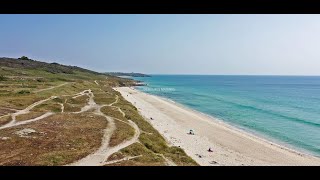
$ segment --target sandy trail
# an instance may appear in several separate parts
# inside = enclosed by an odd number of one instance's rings
[[[88,105],[84,107],[81,111],[76,113],[78,113],[88,111],[88,110],[93,108],[95,109],[94,114],[105,117],[108,122],[108,126],[104,131],[104,133],[101,146],[100,147],[97,151],[76,162],[69,164],[69,166],[100,166],[106,164],[106,161],[110,155],[124,148],[129,146],[134,143],[137,142],[140,135],[140,131],[137,125],[133,122],[129,120],[128,122],[127,122],[120,120],[121,121],[128,124],[135,129],[135,133],[133,137],[129,140],[127,140],[113,147],[109,146],[110,139],[116,128],[113,117],[107,116],[101,112],[101,108],[105,106],[107,106],[116,107],[112,105],[118,102],[119,98],[120,97],[116,96],[115,101],[108,105],[103,105],[101,106],[96,104],[93,98],[94,94],[89,90],[88,89],[89,100]],[[124,117],[125,115],[121,110],[119,107],[120,110],[123,114]]]
[[[4,109],[14,111],[18,111],[18,109],[16,109],[5,107],[1,107],[1,109]]]
[[[0,118],[8,116],[11,116],[11,114],[7,114],[0,116]]]
[[[201,165],[213,166],[220,165],[320,165],[320,159],[316,157],[304,154],[273,143],[245,132],[223,122],[195,111],[189,109],[177,103],[171,102],[162,98],[144,93],[137,90],[126,87],[114,88],[120,92],[125,99],[135,105],[148,122],[163,135],[170,144],[183,148],[188,155]],[[195,130],[195,135],[191,135],[187,134],[190,129]],[[207,151],[210,146],[214,152]],[[149,120],[151,116],[155,120]]]
[[[139,141],[138,140],[138,139],[140,135],[140,131],[137,125],[133,122],[129,120],[129,124],[131,124],[131,128],[132,126],[135,130],[135,132],[134,137],[133,137],[129,140],[123,142],[118,145],[111,147],[109,147],[108,151],[106,151],[104,155],[105,155],[104,162],[105,164],[105,162],[109,156],[116,152],[118,152],[118,151],[127,147]]]
[[[97,113],[107,118],[109,122],[109,127],[105,129],[104,136],[102,141],[102,145],[100,147],[97,151],[78,161],[71,164],[69,165],[74,166],[101,166],[107,163],[106,161],[110,155],[124,148],[129,146],[134,143],[137,142],[140,135],[140,131],[137,125],[131,121],[129,121],[129,123],[135,130],[135,135],[129,140],[123,142],[113,147],[110,147],[109,144],[110,139],[113,133],[116,128],[113,119],[110,117]]]
[[[65,112],[64,111],[64,104],[63,103],[59,103],[61,107],[61,113]]]
[[[112,105],[116,103],[117,103],[119,99],[119,97],[120,96],[116,95],[116,100],[108,105],[109,106],[110,106],[117,107]]]
[[[9,123],[0,127],[0,130],[3,129],[12,127],[26,124],[36,121],[43,119],[56,113],[51,112],[48,112],[38,117],[28,120],[18,122],[12,123],[9,124]]]
[[[109,142],[112,135],[116,127],[112,119],[112,118],[105,116],[104,114],[96,113],[97,115],[101,115],[105,117],[108,121],[108,126],[104,131],[104,133],[101,146],[100,147],[97,151],[91,154],[80,160],[73,163],[69,164],[69,166],[95,166],[104,165],[109,149],[110,150],[109,146]]]
[[[38,105],[39,105],[47,101],[51,100],[55,98],[57,98],[57,96],[50,96],[52,97],[42,100],[41,100],[30,105],[26,108],[22,110],[18,110],[18,111],[12,114],[11,113],[12,120],[8,123],[0,127],[0,129],[4,129],[9,127],[18,126],[16,125],[21,125],[21,123],[25,124],[28,123],[39,120],[43,118],[48,117],[48,116],[52,114],[48,113],[47,113],[41,116],[33,119],[22,122],[18,122],[17,124],[16,120],[16,116],[29,113],[31,109]],[[39,117],[43,117],[41,118]]]
[[[39,105],[47,101],[57,98],[59,96],[50,96],[52,97],[42,100],[41,100],[30,105],[26,108],[22,110],[18,110],[14,113],[6,115],[7,116],[11,115],[12,119],[9,123],[5,124],[0,127],[0,130],[3,129],[20,125],[28,124],[29,123],[43,119],[51,115],[56,114],[52,112],[48,112],[38,117],[20,122],[16,122],[16,117],[23,114],[27,114],[30,113],[30,110]],[[92,102],[93,100],[92,98],[90,102],[90,99],[87,107],[85,107],[84,111],[89,109],[96,105]],[[75,94],[78,95],[86,95],[86,93],[92,93],[91,90],[85,90],[85,91]],[[64,112],[64,106],[62,103],[58,103],[62,106],[61,107],[62,112]]]
[[[117,160],[109,161],[105,163],[105,165],[110,164],[116,163],[124,161],[126,161],[137,158],[143,156],[141,155],[137,155],[139,156],[135,156],[125,157],[121,159]]]
[[[96,85],[98,85],[100,84],[96,81],[98,80],[96,80],[94,81]]]
[[[74,99],[81,96],[88,95],[88,93],[92,90],[85,90],[76,94],[72,95],[73,97],[72,98]],[[66,96],[72,96],[70,95],[63,95]]]
[[[118,95],[115,96],[115,101],[107,105],[98,105],[94,100],[94,95],[90,89],[88,89],[73,95],[67,95],[70,96],[74,96],[71,98],[76,98],[85,95],[89,96],[89,99],[86,106],[85,106],[78,112],[72,112],[75,113],[81,113],[93,109],[93,113],[97,115],[105,117],[108,122],[108,126],[103,132],[102,142],[101,145],[97,151],[76,162],[70,164],[68,165],[75,166],[97,166],[119,162],[136,158],[141,156],[128,157],[118,160],[107,162],[108,157],[114,153],[133,144],[137,142],[141,133],[139,128],[133,121],[129,120],[127,122],[113,117],[107,116],[101,112],[101,108],[105,106],[109,106],[115,108],[125,117],[125,113],[118,106],[112,106],[120,100]],[[16,122],[16,116],[29,113],[32,108],[45,102],[53,99],[58,97],[53,95],[52,97],[36,102],[30,105],[26,108],[22,110],[16,110],[18,111],[12,114],[12,121],[0,127],[0,130],[3,129],[12,127],[26,124],[40,120],[45,118],[56,113],[48,112],[38,117],[31,119],[23,121]],[[129,125],[135,130],[134,136],[129,139],[124,141],[117,145],[112,147],[109,146],[110,139],[116,128],[114,120],[120,121]],[[160,154],[165,160],[167,165],[174,166],[175,164],[170,160]],[[61,112],[64,113],[64,106],[62,103],[58,103],[61,107]]]
[[[160,155],[165,161],[167,166],[177,166],[174,162],[167,158],[162,154],[157,154]]]
[[[89,99],[87,105],[81,108],[82,109],[78,112],[73,112],[76,114],[80,113],[85,112],[93,108],[97,109],[97,108],[101,107],[100,106],[96,104],[93,98],[94,98],[94,94],[92,93],[91,89],[87,90],[86,90],[80,93],[79,94],[79,95],[73,97],[75,97],[84,95],[88,95],[89,97]]]
[[[65,83],[55,86],[43,89],[32,91],[35,93],[41,92],[44,91],[49,90],[63,86],[69,84],[67,81],[66,83]]]

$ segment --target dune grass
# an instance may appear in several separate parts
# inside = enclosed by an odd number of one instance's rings
[[[164,159],[156,154],[163,154],[167,158],[171,160],[178,165],[187,166],[194,166],[199,165],[195,161],[186,154],[183,149],[174,146],[170,147],[167,144],[164,138],[140,115],[135,107],[131,103],[127,101],[121,96],[119,96],[119,101],[114,105],[121,108],[124,113],[126,114],[125,118],[132,121],[137,124],[141,131],[147,132],[149,133],[141,133],[139,140],[144,147],[150,151],[147,152],[154,154],[153,158],[158,157]],[[141,154],[145,153],[145,148],[138,148],[135,146],[130,146],[122,150],[121,152],[126,152],[126,155],[131,156],[135,156],[139,150]],[[138,161],[141,159],[145,159],[137,164],[142,165],[144,161],[148,164],[147,158],[143,156],[133,160],[130,160],[131,164],[136,161]],[[119,95],[118,91],[116,94]],[[156,162],[158,161],[153,161]]]
[[[113,90],[112,87],[132,84],[132,80],[115,77],[76,71],[70,74],[66,73],[52,73],[44,69],[23,69],[4,67],[0,67],[0,74],[5,76],[6,80],[0,82],[0,107],[12,108],[20,110],[25,108],[34,103],[52,96],[58,96],[57,98],[45,102],[33,108],[30,113],[17,116],[17,121],[21,121],[31,119],[42,115],[47,112],[54,112],[55,114],[44,119],[28,124],[0,130],[0,137],[7,137],[10,139],[0,140],[0,165],[62,165],[70,163],[82,158],[95,151],[101,144],[103,134],[103,130],[107,127],[107,122],[104,117],[96,115],[90,111],[79,114],[73,114],[68,112],[79,112],[87,103],[89,97],[85,95],[75,98],[71,98],[76,94],[85,90],[91,89],[94,95],[94,101],[99,105],[108,105],[116,101],[117,95],[119,99],[112,107],[106,106],[100,110],[108,116],[116,118],[126,122],[130,120],[137,124],[142,133],[140,134],[139,141],[115,153],[109,158],[110,160],[119,159],[124,157],[139,156],[133,159],[108,165],[139,165],[144,166],[165,165],[165,159],[158,154],[163,155],[174,162],[178,165],[198,165],[195,161],[188,157],[182,149],[177,147],[169,147],[164,138],[138,113],[137,108],[123,98],[120,93]],[[125,123],[115,120],[116,129],[111,137],[110,146],[114,146],[133,137],[135,132],[131,126]],[[20,137],[14,133],[25,128],[30,128],[36,131],[28,137]],[[11,116],[5,116],[0,118],[0,126],[11,121]],[[125,117],[120,113],[116,107],[118,107],[125,113]],[[61,104],[63,104],[65,113],[61,113]],[[59,86],[54,89],[49,87]],[[94,81],[98,81],[98,86]],[[60,87],[63,83],[68,83]],[[39,89],[44,91],[37,92]]]
[[[135,132],[133,128],[129,125],[122,122],[115,120],[116,129],[112,135],[110,139],[109,146],[112,147],[117,145],[127,140],[128,140],[133,137]]]
[[[134,143],[126,148],[121,150],[118,152],[109,157],[108,161],[114,160],[121,159],[125,157],[130,157],[139,156],[139,157],[129,160],[122,161],[117,163],[108,164],[105,166],[158,166],[165,165],[165,163],[164,159],[147,148],[142,144],[140,143]]]

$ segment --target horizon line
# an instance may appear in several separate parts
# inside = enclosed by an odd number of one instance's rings
[[[314,77],[320,76],[320,75],[313,75],[297,74],[298,75],[292,74],[185,74],[181,73],[177,74],[167,73],[142,73],[140,74],[153,75],[196,75],[203,76],[201,75],[205,76],[206,75],[211,76],[209,75],[214,76],[316,76]]]

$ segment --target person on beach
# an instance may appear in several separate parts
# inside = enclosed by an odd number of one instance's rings
[[[194,133],[192,129],[189,131],[190,136],[191,135],[194,135]]]
[[[209,146],[208,152],[213,152],[211,148]]]

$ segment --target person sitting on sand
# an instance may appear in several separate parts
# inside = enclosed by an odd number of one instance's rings
[[[191,135],[194,135],[194,133],[192,129],[189,131],[190,136]]]

